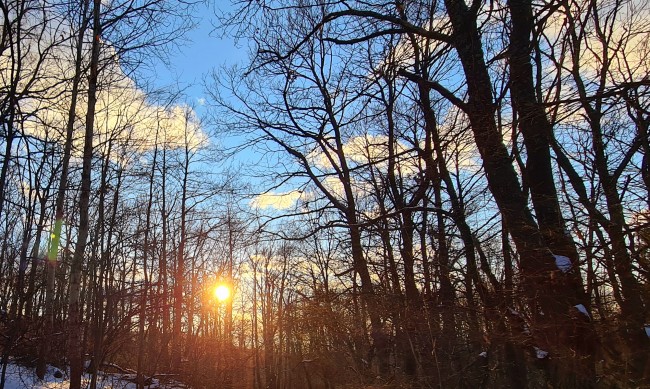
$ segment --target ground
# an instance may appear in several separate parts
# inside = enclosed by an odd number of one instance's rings
[[[65,371],[49,366],[47,372],[46,376],[43,381],[39,380],[36,376],[33,368],[24,367],[13,363],[9,363],[6,374],[5,389],[67,389],[70,385]],[[97,389],[137,389],[134,382],[135,374],[117,374],[99,373]],[[183,385],[173,381],[162,382],[154,377],[146,388],[149,389],[163,389],[186,388]],[[90,381],[90,374],[85,374],[83,378],[82,387],[86,387]]]

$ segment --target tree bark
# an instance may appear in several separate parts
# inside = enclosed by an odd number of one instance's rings
[[[68,359],[70,363],[70,389],[80,389],[83,370],[82,315],[82,302],[80,298],[83,263],[89,228],[89,212],[91,185],[91,173],[93,153],[93,141],[96,103],[97,99],[98,68],[102,29],[100,20],[101,0],[93,0],[93,25],[92,32],[93,40],[91,52],[90,71],[88,82],[88,96],[82,164],[81,189],[79,203],[79,221],[77,239],[71,264],[68,311]]]
[[[512,28],[509,47],[510,85],[514,108],[519,114],[519,127],[522,132],[527,156],[523,177],[530,189],[532,201],[540,231],[546,244],[554,254],[568,257],[573,267],[566,273],[557,272],[559,282],[565,284],[566,297],[570,306],[581,304],[589,310],[590,300],[584,291],[576,247],[571,237],[567,235],[564,221],[561,213],[552,170],[550,152],[550,140],[553,129],[542,105],[536,101],[533,74],[533,70],[530,59],[532,47],[531,35],[533,31],[533,21],[532,4],[530,0],[509,0],[508,4],[510,11]],[[575,345],[578,357],[556,361],[557,380],[573,386],[572,380],[578,371],[586,381],[577,385],[592,385],[595,374],[594,348],[597,342],[597,336],[588,320],[576,320],[574,326],[567,323],[558,329],[563,339],[571,339]]]
[[[555,357],[557,372],[552,379],[558,387],[589,387],[595,384],[593,369],[585,360],[592,358],[578,339],[571,337],[567,330],[575,326],[571,315],[578,290],[556,267],[553,255],[528,209],[525,197],[495,121],[495,105],[493,101],[490,80],[482,49],[482,45],[477,26],[477,8],[469,8],[462,0],[445,0],[453,31],[452,38],[466,77],[468,98],[466,108],[477,147],[481,156],[489,187],[508,227],[521,258],[521,265],[524,278],[524,288],[533,312],[537,346],[550,352]],[[570,367],[559,362],[574,358],[573,352],[579,353],[574,363],[583,365],[579,371],[575,371]]]
[[[50,357],[50,345],[54,331],[55,275],[57,264],[58,251],[64,219],[65,199],[67,188],[70,161],[80,81],[82,76],[83,48],[83,42],[89,21],[88,14],[89,0],[84,0],[82,6],[82,19],[77,36],[75,56],[75,69],[70,96],[71,100],[66,123],[66,134],[59,186],[57,193],[55,209],[55,222],[51,237],[45,266],[46,288],[45,315],[45,322],[42,339],[39,346],[39,355],[37,364],[36,373],[39,379],[44,379],[47,363]]]

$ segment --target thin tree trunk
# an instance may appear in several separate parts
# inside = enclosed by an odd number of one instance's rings
[[[145,338],[146,307],[148,300],[148,292],[147,263],[150,243],[149,238],[154,191],[155,171],[158,152],[158,137],[159,129],[157,128],[154,142],[154,146],[152,164],[150,171],[149,189],[149,193],[146,211],[146,217],[144,229],[143,265],[144,281],[141,293],[140,308],[139,312],[138,341],[139,345],[138,349],[137,364],[137,375],[136,384],[138,389],[144,389],[144,376],[143,372],[144,364],[144,354],[146,347]]]
[[[40,207],[39,218],[35,234],[35,238],[30,255],[32,262],[29,276],[26,296],[24,310],[26,316],[30,318],[33,316],[33,308],[36,285],[36,278],[38,266],[44,258],[39,258],[40,253],[39,253],[46,214],[47,192],[49,192],[49,186],[48,189],[42,196],[40,202]],[[20,310],[23,310],[21,306]]]
[[[88,81],[88,95],[83,154],[80,198],[79,203],[79,222],[76,243],[70,269],[70,279],[68,313],[68,359],[70,363],[70,389],[80,389],[83,370],[82,318],[82,302],[80,297],[84,255],[89,229],[89,212],[91,185],[91,174],[93,151],[93,141],[96,103],[97,99],[98,66],[101,41],[101,29],[100,14],[101,0],[93,0],[93,35],[90,65],[90,73]]]
[[[75,125],[76,109],[78,99],[79,87],[82,75],[83,49],[83,42],[89,20],[87,16],[89,5],[89,0],[84,0],[82,6],[82,19],[76,42],[75,63],[75,71],[72,84],[70,106],[68,112],[66,126],[66,134],[62,164],[61,176],[57,193],[55,209],[55,222],[48,251],[45,269],[46,285],[45,320],[43,335],[39,347],[39,355],[37,364],[36,373],[39,379],[44,379],[47,363],[50,357],[50,344],[52,340],[54,329],[55,278],[58,253],[64,217],[65,197],[67,189],[69,165]]]
[[[167,164],[166,143],[162,150],[161,192],[161,207],[160,212],[162,221],[161,230],[161,253],[159,262],[161,285],[162,322],[161,335],[162,344],[161,349],[164,366],[168,366],[170,361],[169,358],[169,348],[168,350],[170,335],[170,309],[168,293],[168,279],[167,260],[168,224],[167,198],[166,193],[167,187],[166,183],[167,173]]]
[[[93,299],[89,298],[88,301],[94,301],[91,319],[92,325],[93,347],[92,361],[89,367],[91,375],[90,389],[96,389],[97,385],[98,371],[100,365],[103,358],[104,340],[104,302],[105,298],[104,293],[103,282],[106,257],[110,243],[105,246],[105,239],[110,240],[111,234],[106,232],[105,223],[105,205],[107,189],[107,178],[111,155],[112,145],[112,140],[109,139],[106,154],[104,158],[103,163],[100,181],[97,222],[95,230],[96,237],[93,244],[90,280],[91,286],[89,289],[93,294]],[[91,307],[89,302],[88,311],[91,312]],[[99,247],[101,254],[97,253]],[[96,273],[99,266],[99,274]]]
[[[181,326],[183,313],[183,292],[185,281],[185,252],[186,238],[187,195],[190,159],[190,147],[188,137],[188,124],[189,117],[186,113],[185,121],[185,142],[183,172],[181,193],[180,238],[177,254],[176,263],[176,269],[174,281],[174,311],[173,334],[173,363],[176,370],[180,369],[183,352],[183,347]]]

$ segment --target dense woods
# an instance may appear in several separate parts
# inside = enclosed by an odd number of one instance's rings
[[[0,303],[1,389],[9,363],[28,365],[42,380],[50,364],[66,370],[72,388],[97,388],[100,371],[128,373],[137,388],[149,387],[154,376],[197,388],[650,388],[650,320],[648,316],[650,257],[650,6],[641,0],[483,1],[239,1],[210,14],[216,32],[249,46],[249,61],[233,67],[217,66],[204,80],[207,105],[197,108],[171,87],[153,88],[146,71],[183,46],[183,34],[192,28],[200,2],[152,0],[0,0],[3,27],[0,36]],[[226,286],[230,296],[215,296],[216,285]]]

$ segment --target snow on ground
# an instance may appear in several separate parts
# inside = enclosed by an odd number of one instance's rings
[[[56,368],[50,366],[43,381],[39,380],[36,376],[33,368],[29,368],[10,363],[7,366],[5,389],[65,389],[69,388],[69,381],[64,372]],[[136,385],[133,381],[135,377],[134,375],[117,374],[108,374],[99,372],[97,389],[136,389]],[[152,379],[149,385],[144,387],[150,389],[162,389],[185,388],[182,384],[173,381],[162,383],[157,379]],[[82,387],[88,387],[90,380],[90,374],[84,374],[82,381]],[[59,372],[62,378],[56,378],[54,374]]]

